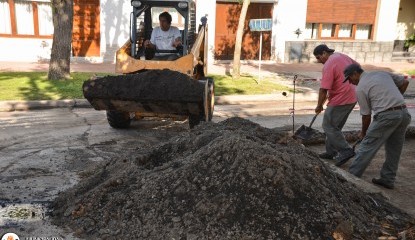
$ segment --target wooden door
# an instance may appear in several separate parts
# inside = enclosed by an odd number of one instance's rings
[[[73,56],[80,57],[85,57],[100,56],[100,5],[99,0],[74,0],[74,8],[73,27],[72,44],[72,48]]]
[[[234,52],[236,34],[240,13],[242,7],[243,6],[237,3],[217,2],[216,7],[216,22],[215,45],[215,59],[220,60],[232,60]],[[249,6],[245,22],[241,53],[241,59],[246,60],[259,60],[259,54],[260,45],[259,41],[260,37],[260,32],[251,32],[249,29],[249,19],[272,18],[273,4],[271,3],[251,3]],[[262,60],[269,60],[271,56],[271,32],[262,32]]]

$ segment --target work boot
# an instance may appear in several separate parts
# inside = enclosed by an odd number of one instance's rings
[[[345,151],[340,153],[339,154],[335,159],[336,161],[335,165],[337,166],[341,166],[347,162],[350,159],[355,156],[355,151],[353,149],[349,149]]]
[[[380,178],[380,179],[373,178],[372,180],[372,184],[373,183],[377,185],[381,186],[388,189],[394,189],[394,185],[393,183],[389,183],[384,180]]]
[[[334,154],[330,154],[330,153],[325,152],[318,155],[318,156],[323,159],[333,160],[335,156]]]

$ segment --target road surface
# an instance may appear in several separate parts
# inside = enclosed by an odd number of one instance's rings
[[[46,214],[47,210],[45,206],[55,198],[58,193],[76,184],[88,170],[95,167],[105,160],[122,155],[133,155],[136,149],[150,147],[165,139],[184,131],[189,131],[187,121],[177,121],[154,119],[146,119],[134,122],[129,130],[116,130],[109,127],[106,120],[105,111],[96,111],[90,108],[56,108],[47,110],[0,112],[0,181],[1,185],[0,194],[0,230],[8,232],[14,232],[22,239],[26,237],[45,237],[59,239],[77,239],[66,229],[59,229],[51,224]],[[305,103],[298,104],[293,114],[290,103],[280,104],[273,102],[260,102],[241,105],[216,105],[213,121],[218,122],[233,116],[240,116],[269,128],[276,127],[290,131],[293,127],[293,117],[294,115],[294,128],[309,123],[313,115],[313,104]],[[374,188],[384,193],[394,203],[415,216],[415,205],[411,199],[415,193],[413,172],[415,168],[413,158],[415,149],[408,146],[415,145],[415,140],[407,141],[397,183],[397,188],[393,191]],[[377,176],[383,156],[379,155],[365,175],[362,182],[370,182],[371,177]],[[355,130],[360,128],[360,119],[358,111],[354,111],[347,124],[346,130]],[[318,117],[314,125],[319,130],[321,125],[321,117]],[[316,151],[320,151],[323,146],[312,146]],[[413,116],[415,116],[414,109],[410,108]]]

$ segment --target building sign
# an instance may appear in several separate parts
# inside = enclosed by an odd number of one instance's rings
[[[249,21],[249,25],[250,31],[271,31],[272,29],[272,19],[252,19]]]

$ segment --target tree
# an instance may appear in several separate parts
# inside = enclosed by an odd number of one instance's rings
[[[73,16],[73,0],[52,0],[51,2],[54,30],[52,47],[51,52],[51,57],[49,65],[48,80],[68,79],[70,76],[70,64],[71,44],[72,38]]]
[[[240,14],[235,43],[234,57],[233,62],[233,68],[232,77],[235,78],[239,78],[240,76],[240,66],[241,50],[243,34],[245,21],[247,12],[250,2],[250,0],[238,0],[240,4],[242,1],[242,9]]]

